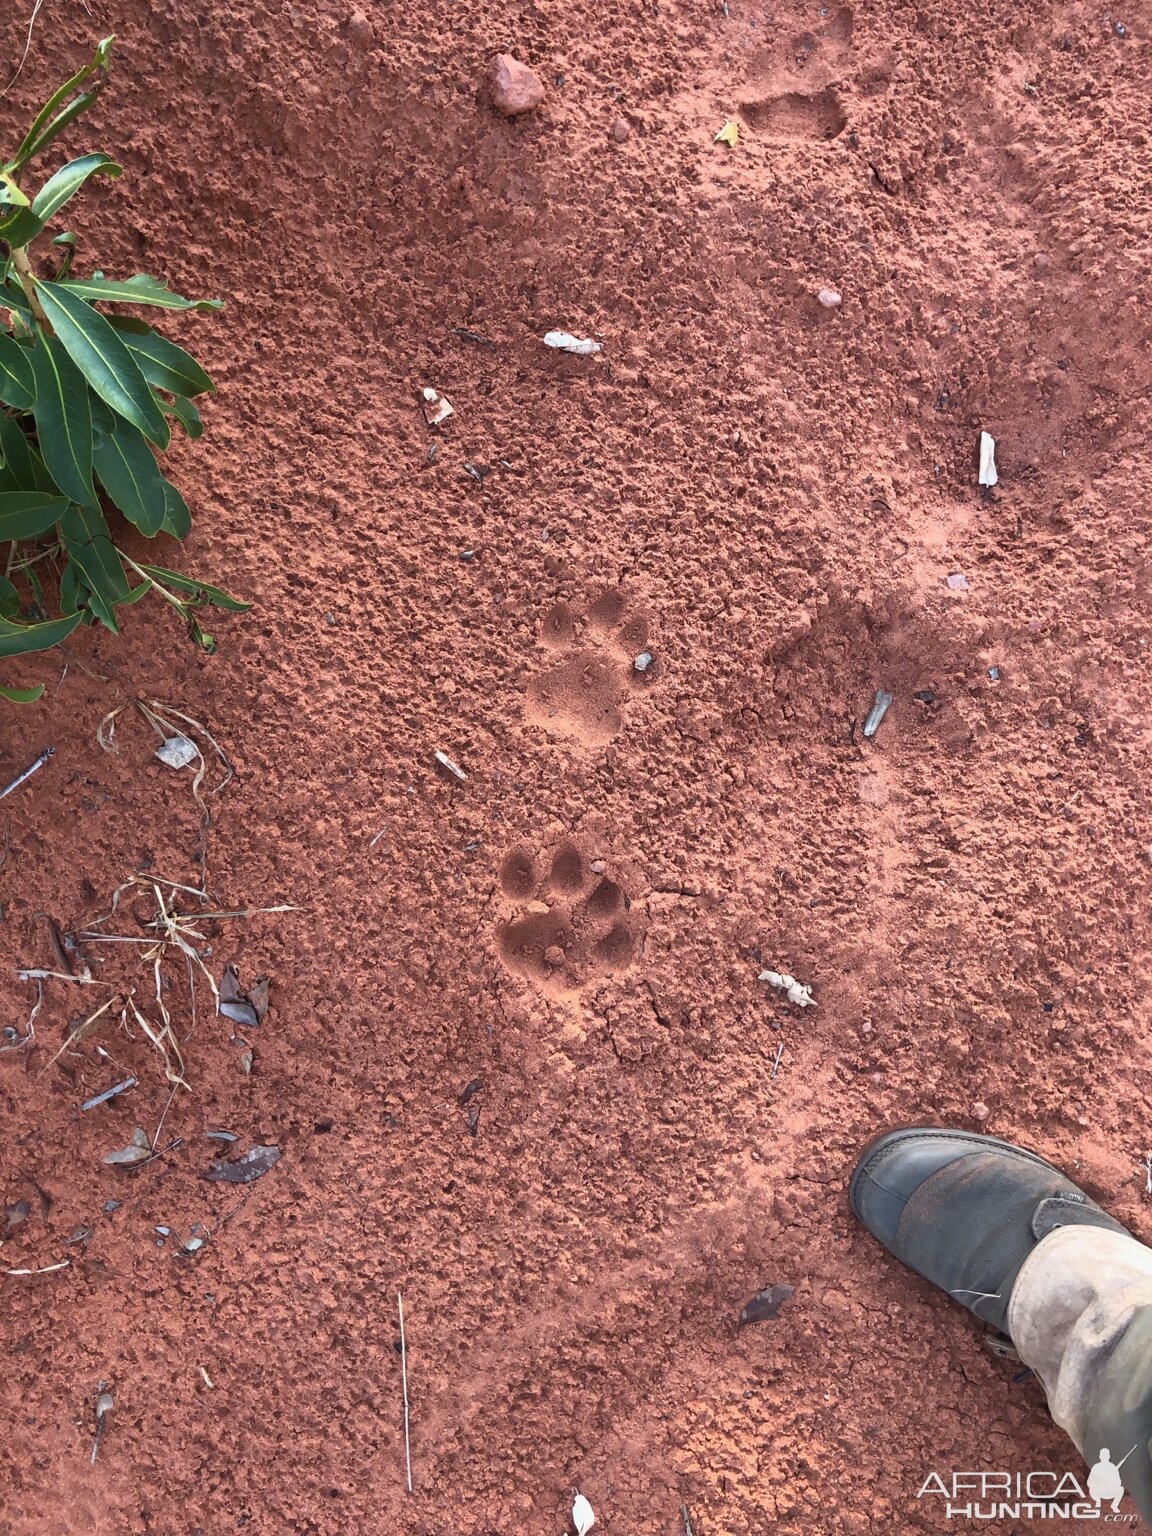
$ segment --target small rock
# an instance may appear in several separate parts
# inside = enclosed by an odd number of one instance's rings
[[[649,651],[642,651],[633,659],[633,667],[636,672],[643,674],[652,666],[654,659],[653,653]]]
[[[347,34],[350,40],[360,46],[365,47],[370,46],[374,39],[374,30],[371,22],[365,13],[359,10],[353,10],[348,17],[346,25]]]
[[[839,292],[829,287],[824,287],[819,290],[817,297],[818,302],[826,309],[833,309],[839,307],[842,302],[842,297]]]
[[[562,966],[565,961],[565,953],[562,947],[558,945],[554,945],[548,947],[545,951],[544,957],[546,962],[554,968]]]
[[[972,1106],[972,1118],[980,1122],[987,1120],[990,1114],[989,1107],[982,1102],[978,1101]]]
[[[965,576],[961,573],[953,572],[946,577],[946,584],[949,589],[957,591],[965,591],[969,590],[969,584]]]
[[[615,143],[622,144],[626,142],[630,136],[631,126],[627,119],[622,116],[613,121],[610,131],[610,137]]]
[[[497,111],[506,116],[514,116],[533,110],[543,102],[546,92],[544,84],[532,70],[509,55],[501,54],[495,58],[491,69],[489,84],[492,104]]]

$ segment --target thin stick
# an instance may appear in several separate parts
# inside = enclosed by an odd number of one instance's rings
[[[770,1072],[770,1078],[775,1079],[781,1061],[784,1049],[784,1043],[780,1042]]]
[[[67,1259],[52,1265],[37,1269],[16,1268],[6,1269],[0,1272],[6,1275],[15,1276],[29,1276],[49,1273],[61,1270],[71,1265],[71,1259]]]
[[[79,1042],[90,1025],[94,1023],[114,1005],[118,998],[113,997],[88,1017],[69,1034],[60,1048],[40,1072],[36,1075],[41,1078],[69,1047]]]
[[[694,1536],[694,1533],[689,1511],[686,1504],[681,1504],[681,1513],[684,1525],[685,1532],[685,1536]]]
[[[36,0],[29,22],[23,54],[15,72],[0,94],[0,100],[11,90],[23,69],[27,59],[31,44],[33,32],[36,22],[45,0]]]
[[[180,1085],[178,1083],[174,1083],[171,1091],[157,1126],[156,1131],[152,1139],[152,1146],[151,1150],[154,1155],[158,1145],[160,1132],[169,1109]]]
[[[5,787],[0,793],[0,800],[18,788],[24,783],[55,755],[56,747],[51,747],[44,750],[32,764]]]
[[[410,1440],[410,1423],[406,1355],[406,1342],[403,1307],[401,1294],[398,1289],[397,1296],[401,1346],[404,1427],[407,1484],[408,1493],[413,1493]]]
[[[89,975],[75,975],[69,972],[62,972],[44,968],[35,967],[18,969],[16,973],[18,979],[24,981],[50,979],[60,979],[78,984],[84,984],[108,986],[113,984],[98,981]]]

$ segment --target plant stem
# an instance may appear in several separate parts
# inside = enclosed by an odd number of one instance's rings
[[[11,253],[11,259],[22,288],[39,323],[50,332],[51,326],[41,305],[36,290],[36,281],[26,247],[15,247]]]

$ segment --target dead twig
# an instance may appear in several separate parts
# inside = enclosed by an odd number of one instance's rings
[[[413,1490],[411,1462],[410,1433],[410,1420],[406,1352],[406,1340],[402,1296],[398,1289],[397,1296],[401,1349],[403,1408],[407,1488],[410,1495]]]
[[[223,747],[199,720],[154,699],[137,699],[137,708],[154,730],[166,741],[175,736],[182,736],[191,742],[200,763],[192,783],[192,797],[200,808],[200,855],[201,889],[207,889],[207,835],[212,824],[212,815],[206,797],[200,792],[207,775],[207,760],[196,739],[174,726],[160,711],[165,710],[174,719],[201,734],[217,756],[224,768],[224,777],[205,794],[218,794],[231,783],[237,772],[228,759]]]
[[[112,1393],[106,1389],[105,1383],[100,1382],[95,1406],[96,1422],[96,1433],[91,1454],[91,1464],[95,1464],[104,1430],[106,1418],[114,1407],[114,1398]]]
[[[681,1514],[684,1525],[685,1536],[695,1536],[688,1508],[686,1504],[681,1504]]]
[[[0,93],[0,99],[7,95],[18,79],[26,62],[30,49],[34,27],[45,0],[35,0],[28,24],[23,53],[15,71],[8,83]]]
[[[160,1053],[163,1060],[166,1080],[176,1085],[190,1088],[184,1077],[185,1065],[166,1010],[160,1003],[164,1024],[159,1030],[155,1029],[130,996],[129,1003],[136,1020],[147,1037]],[[159,992],[159,981],[156,988]]]
[[[52,1265],[34,1269],[26,1268],[11,1268],[0,1271],[0,1273],[11,1276],[31,1276],[50,1273],[70,1267],[72,1261],[69,1258]]]
[[[22,785],[29,779],[55,755],[56,751],[55,746],[44,749],[31,765],[0,791],[0,799],[4,798]]]
[[[97,980],[90,975],[75,975],[71,973],[36,967],[26,967],[17,969],[16,975],[19,980],[33,980],[58,979],[82,985],[92,985],[111,986],[111,984]]]
[[[0,1047],[0,1051],[19,1049],[29,1046],[35,1041],[35,1032],[34,1025],[43,1003],[43,982],[37,978],[37,997],[26,1022],[25,1033],[22,1037],[16,1037],[15,1028],[11,1029],[12,1038],[10,1042]]]
[[[69,1034],[60,1048],[53,1057],[37,1075],[41,1078],[69,1047],[79,1042],[91,1026],[116,1003],[117,998],[113,997],[88,1017]]]

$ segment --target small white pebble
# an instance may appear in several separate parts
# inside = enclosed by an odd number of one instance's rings
[[[978,484],[982,487],[991,487],[997,485],[999,476],[995,460],[996,441],[988,432],[982,431],[980,435],[979,450]]]
[[[654,661],[654,655],[649,651],[643,651],[634,658],[633,665],[635,671],[639,673],[643,673],[647,671]]]
[[[982,1102],[978,1101],[972,1106],[972,1117],[976,1120],[981,1122],[989,1118],[990,1111],[987,1105]]]
[[[467,774],[455,761],[439,750],[435,750],[433,754],[434,760],[449,773],[460,782],[466,782]]]
[[[838,291],[829,287],[823,287],[818,292],[817,299],[820,304],[827,309],[833,309],[839,307],[842,302],[842,296]]]

